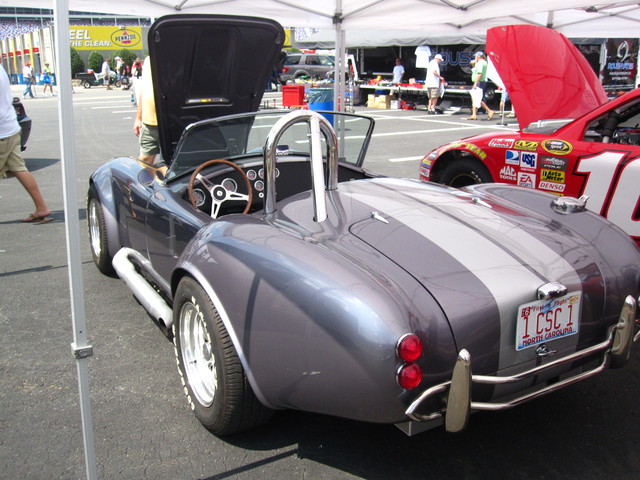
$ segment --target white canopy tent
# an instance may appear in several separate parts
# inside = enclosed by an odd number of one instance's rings
[[[505,0],[259,0],[124,0],[0,0],[0,6],[10,7],[54,9],[56,59],[59,72],[71,71],[68,32],[68,11],[90,12],[151,17],[180,13],[208,13],[262,16],[274,19],[287,27],[311,27],[332,30],[335,34],[335,47],[337,51],[337,78],[344,78],[345,31],[372,30],[418,30],[441,34],[451,33],[484,32],[488,27],[503,24],[518,23],[518,19],[552,26],[569,35],[584,28],[580,36],[596,36],[596,31],[605,31],[603,19],[630,22],[629,32],[637,32],[638,2],[599,2],[580,0],[539,0],[532,2]],[[79,217],[77,207],[71,78],[59,74],[59,109],[61,154],[69,276],[74,339],[72,349],[77,359],[87,478],[96,478],[96,470],[89,400],[87,359],[91,356],[91,347],[87,342],[80,253]],[[337,81],[335,97],[342,98],[343,86]],[[622,28],[616,28],[617,36],[633,36]]]

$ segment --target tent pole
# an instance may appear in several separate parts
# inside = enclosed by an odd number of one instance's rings
[[[78,379],[87,478],[93,480],[97,478],[92,421],[90,404],[88,362],[93,353],[92,347],[87,342],[81,256],[78,207],[76,189],[76,178],[74,160],[76,158],[73,128],[74,123],[72,102],[71,67],[69,40],[68,0],[55,0],[54,13],[55,37],[55,46],[57,54],[58,87],[59,91],[58,103],[62,174],[64,203],[66,243],[69,268],[69,280],[72,321],[74,340],[71,345],[73,354],[76,360]]]

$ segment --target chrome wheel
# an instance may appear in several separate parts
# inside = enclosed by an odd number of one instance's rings
[[[180,338],[180,348],[186,379],[192,390],[193,394],[200,405],[207,407],[212,405],[218,386],[218,381],[215,356],[212,350],[212,339],[199,306],[193,297],[190,302],[186,302],[182,307],[180,314],[179,332]]]
[[[100,257],[102,251],[101,240],[100,216],[99,218],[97,201],[95,199],[91,199],[89,203],[89,212],[88,216],[89,228],[90,244],[94,257]]]

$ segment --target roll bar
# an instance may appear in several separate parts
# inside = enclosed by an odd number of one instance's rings
[[[324,179],[321,134],[324,134],[327,141],[328,156],[327,165],[327,180],[326,190],[337,190],[338,178],[338,163],[337,136],[330,122],[317,112],[306,110],[294,110],[277,121],[268,134],[264,149],[265,191],[265,214],[269,215],[275,213],[276,195],[276,152],[279,140],[285,131],[295,123],[308,123],[311,148],[311,169],[314,206],[314,221],[319,222],[326,220],[327,214]]]

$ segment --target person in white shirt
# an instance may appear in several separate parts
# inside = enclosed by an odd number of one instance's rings
[[[402,83],[403,77],[405,73],[405,70],[402,64],[401,58],[397,58],[395,61],[395,65],[393,69],[393,82],[391,83],[398,84]]]
[[[440,73],[440,64],[443,60],[442,55],[436,54],[434,58],[428,64],[425,82],[425,88],[426,86],[429,100],[427,108],[428,108],[428,114],[435,114],[437,113],[435,109],[438,101],[441,85],[446,85],[445,79]]]
[[[51,221],[51,211],[46,204],[42,196],[34,176],[29,172],[21,155],[21,128],[13,104],[13,97],[8,76],[2,65],[0,65],[0,177],[16,177],[31,197],[35,205],[35,212],[22,220],[24,222],[44,222]]]

